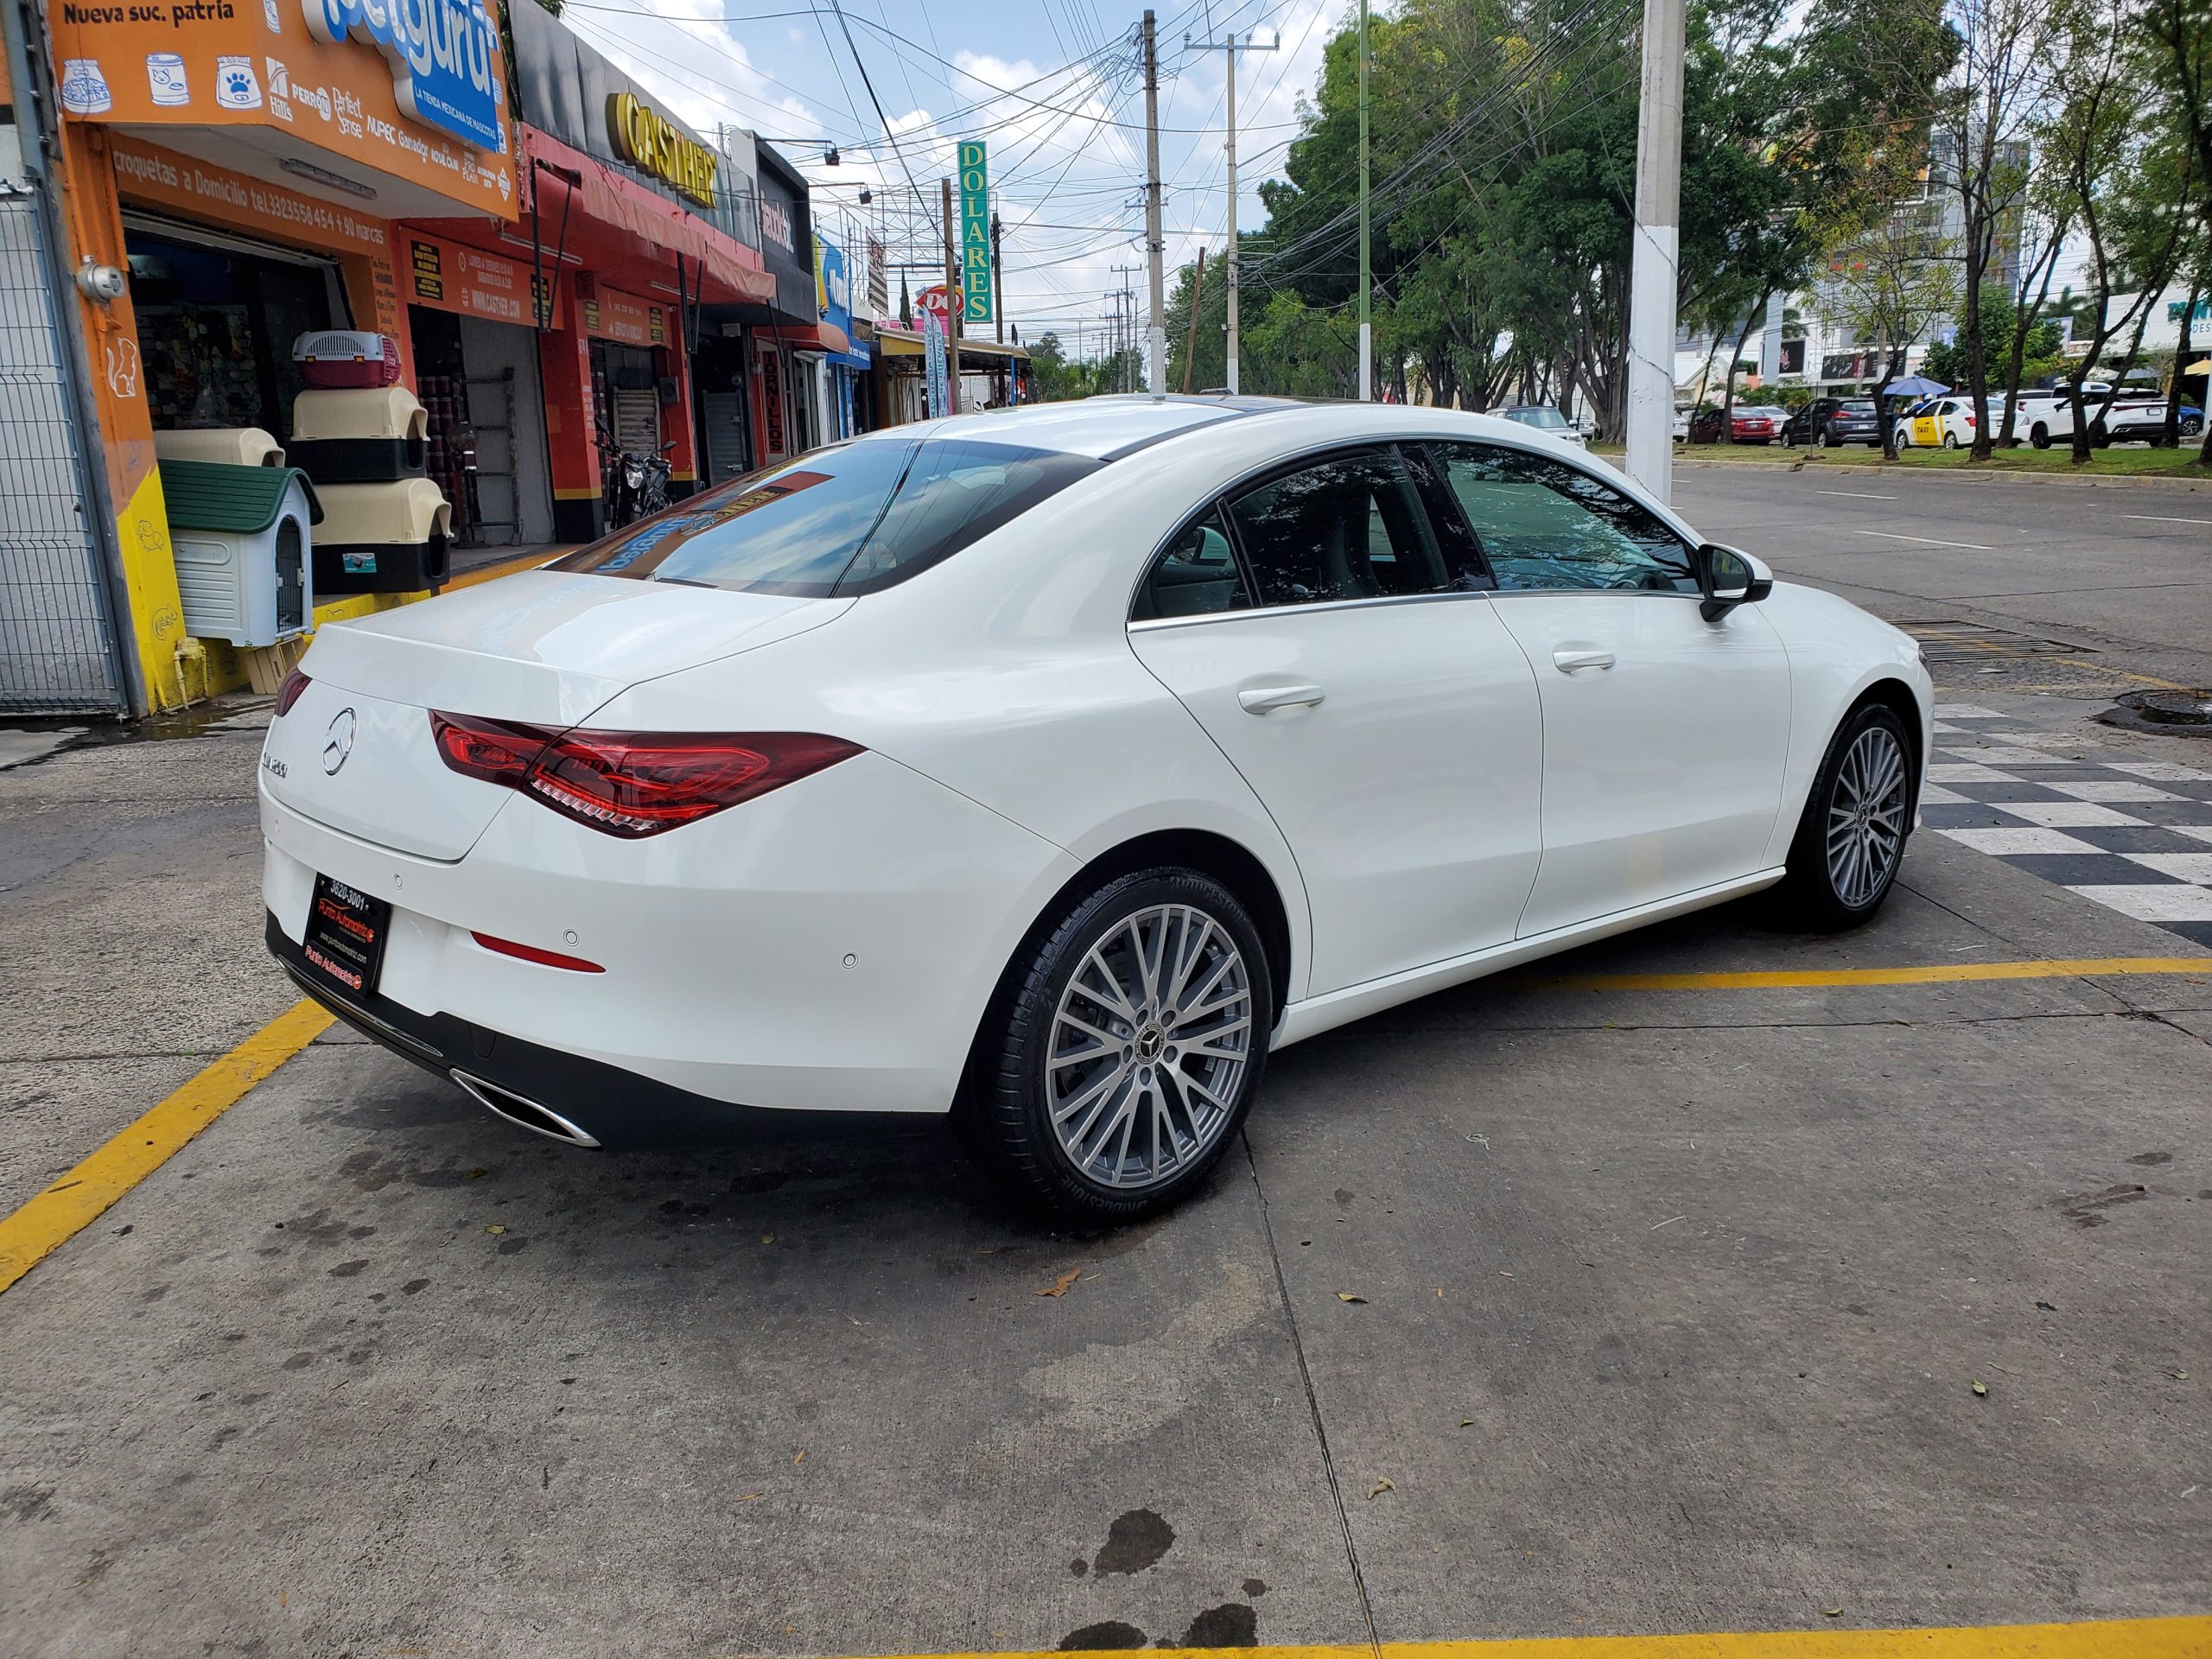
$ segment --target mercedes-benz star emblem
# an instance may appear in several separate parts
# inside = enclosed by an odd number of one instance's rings
[[[356,724],[355,710],[348,707],[334,717],[327,729],[327,739],[321,755],[322,768],[327,775],[335,775],[345,764],[350,754],[354,741]]]

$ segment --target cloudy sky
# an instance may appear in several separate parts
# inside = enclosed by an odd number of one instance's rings
[[[1005,308],[1027,340],[1056,328],[1074,345],[1078,330],[1098,336],[1122,266],[1143,265],[1144,100],[1135,34],[1143,7],[1103,0],[841,0],[843,21],[826,0],[567,0],[563,21],[663,96],[671,111],[709,133],[719,124],[748,128],[773,141],[814,182],[817,214],[834,241],[841,221],[887,236],[893,260],[934,257],[935,232],[915,203],[918,188],[933,216],[956,139],[987,142],[995,203],[1005,224]],[[1187,50],[1184,42],[1235,36],[1277,48],[1239,54],[1239,221],[1248,232],[1263,220],[1255,187],[1278,172],[1300,98],[1313,96],[1325,41],[1344,9],[1341,0],[1156,0],[1160,62],[1161,167],[1168,270],[1224,241],[1224,53]],[[1127,275],[1141,314],[1146,279],[1141,269]],[[831,144],[841,164],[824,165]]]

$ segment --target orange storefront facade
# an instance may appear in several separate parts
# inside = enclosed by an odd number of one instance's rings
[[[187,446],[162,434],[263,433],[289,450],[301,377],[294,342],[328,331],[357,331],[393,341],[398,384],[419,398],[428,429],[422,468],[450,509],[452,544],[486,548],[577,543],[600,532],[607,446],[664,453],[677,498],[772,453],[733,410],[753,324],[783,324],[777,276],[764,265],[753,187],[717,175],[721,159],[535,4],[508,19],[480,0],[48,0],[47,38],[31,44],[59,263],[54,303],[77,325],[87,512],[105,544],[110,639],[128,684],[118,712],[156,712],[232,688],[269,667],[257,645],[194,634],[190,580],[181,587],[161,467]],[[332,592],[317,575],[311,621],[352,617],[423,596],[423,591]]]
[[[284,442],[298,382],[290,352],[299,334],[332,327],[380,333],[398,343],[401,383],[414,385],[403,288],[408,219],[512,223],[519,195],[499,24],[480,0],[435,0],[419,13],[346,6],[346,0],[57,0],[49,11],[48,63],[60,156],[55,193],[97,410],[97,440],[128,614],[118,619],[137,708],[156,711],[239,683],[244,675],[227,642],[192,640],[186,626],[154,443],[157,429],[260,427]],[[316,607],[321,620],[400,602],[406,595],[375,593]],[[526,322],[527,287],[509,315]]]

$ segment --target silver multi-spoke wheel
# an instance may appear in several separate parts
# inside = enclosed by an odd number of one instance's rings
[[[1882,893],[1897,863],[1907,833],[1908,771],[1904,754],[1894,734],[1878,724],[1861,731],[1850,745],[1837,772],[1827,812],[1826,855],[1829,879],[1837,899],[1852,911],[1866,908]]]
[[[1233,1118],[1252,1050],[1254,1003],[1249,964],[1231,934],[1205,911],[1185,904],[1160,904],[1128,914],[1084,952],[1054,1008],[1046,1065],[1046,1104],[1054,1134],[1075,1169],[1088,1181],[1128,1192],[1171,1180],[1211,1152]]]

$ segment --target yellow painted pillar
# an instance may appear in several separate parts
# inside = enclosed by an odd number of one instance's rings
[[[137,656],[150,713],[173,707],[205,692],[205,660],[189,651],[153,441],[153,428],[131,301],[128,292],[110,302],[93,302],[78,289],[75,294],[100,427],[95,441],[104,462],[129,607],[129,616],[118,619],[124,650]],[[128,270],[117,180],[103,130],[67,121],[60,125],[62,202],[71,258]]]

